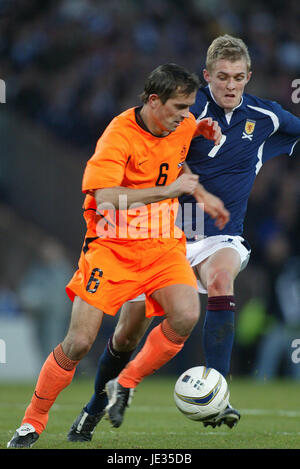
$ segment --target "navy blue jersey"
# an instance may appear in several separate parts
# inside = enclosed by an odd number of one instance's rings
[[[248,94],[243,95],[241,103],[229,114],[225,114],[224,109],[215,103],[208,85],[198,91],[195,104],[190,109],[197,119],[209,117],[219,122],[223,136],[220,145],[216,146],[210,141],[201,136],[193,139],[186,161],[193,172],[199,175],[199,181],[210,192],[222,199],[231,216],[230,221],[222,231],[215,227],[214,222],[206,213],[204,221],[204,236],[210,236],[222,234],[235,235],[242,235],[248,199],[256,176],[262,165],[271,158],[283,154],[291,155],[300,135],[300,119],[282,108],[277,102],[267,100]],[[191,196],[185,196],[180,199],[181,203],[195,203],[195,199]],[[195,225],[195,213],[193,222]]]

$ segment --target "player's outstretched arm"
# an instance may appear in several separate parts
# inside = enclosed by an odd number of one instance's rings
[[[193,194],[198,203],[203,204],[204,210],[207,213],[211,216],[211,218],[215,219],[215,225],[222,231],[230,219],[230,214],[224,206],[223,202],[216,196],[209,192],[205,190],[203,186],[199,184],[195,190]]]
[[[202,185],[198,182],[194,191],[192,195],[193,195],[196,200],[199,204],[203,204],[204,211],[209,214],[212,218],[216,220],[215,224],[220,230],[224,229],[224,228],[230,219],[230,214],[226,208],[225,208],[224,204],[220,198],[207,191]],[[183,167],[184,174],[193,174],[186,162]]]
[[[158,186],[140,189],[134,189],[120,186],[116,187],[111,187],[95,190],[94,195],[97,204],[98,210],[106,210],[113,209],[117,210],[124,209],[128,209],[133,203],[136,206],[158,202],[163,200],[176,198],[184,194],[193,194],[198,183],[198,176],[191,173],[187,174],[183,174],[177,178],[174,182],[169,185],[163,186]]]
[[[205,118],[198,121],[197,126],[197,127],[193,136],[193,138],[197,137],[197,136],[201,135],[210,140],[214,141],[215,145],[219,145],[221,141],[222,136],[222,132],[220,127],[217,121],[212,120],[212,118],[208,117],[210,118]]]

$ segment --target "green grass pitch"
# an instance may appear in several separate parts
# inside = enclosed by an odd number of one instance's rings
[[[112,428],[108,421],[104,420],[97,427],[91,443],[69,443],[66,438],[70,425],[90,396],[93,388],[92,380],[75,379],[71,385],[61,393],[51,410],[47,428],[32,449],[110,449],[118,450],[125,449],[139,450],[146,449],[300,449],[300,414],[299,395],[300,383],[283,380],[259,383],[249,379],[234,378],[230,381],[231,403],[241,411],[242,417],[237,427],[231,430],[224,425],[215,429],[203,427],[202,423],[190,421],[177,410],[173,401],[173,389],[176,378],[157,376],[153,376],[144,380],[137,389],[131,407],[127,410],[123,425],[118,429]],[[14,384],[2,383],[0,387],[0,448],[4,449],[20,422],[33,390],[33,384],[12,383]]]

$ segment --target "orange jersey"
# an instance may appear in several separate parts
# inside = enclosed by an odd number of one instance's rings
[[[159,202],[122,210],[97,210],[95,198],[91,194],[97,189],[122,186],[134,189],[139,189],[171,184],[176,180],[180,172],[196,128],[196,122],[192,113],[179,125],[175,131],[164,137],[158,137],[143,129],[136,121],[136,108],[130,108],[112,120],[98,141],[95,152],[88,162],[84,173],[82,187],[83,192],[87,194],[84,204],[84,214],[87,225],[87,237],[128,239],[158,237],[182,237],[182,232],[178,227],[174,227],[178,206],[178,199],[167,199]]]

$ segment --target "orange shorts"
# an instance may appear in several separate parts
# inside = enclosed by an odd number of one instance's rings
[[[146,316],[163,315],[164,312],[159,304],[149,296],[157,289],[174,284],[187,284],[197,289],[196,277],[186,258],[186,251],[185,238],[180,239],[146,239],[119,241],[109,240],[101,241],[97,239],[90,242],[87,249],[82,250],[78,265],[78,269],[66,287],[66,291],[72,302],[77,295],[83,300],[110,315],[115,315],[125,302],[136,297],[142,293],[146,293]]]

